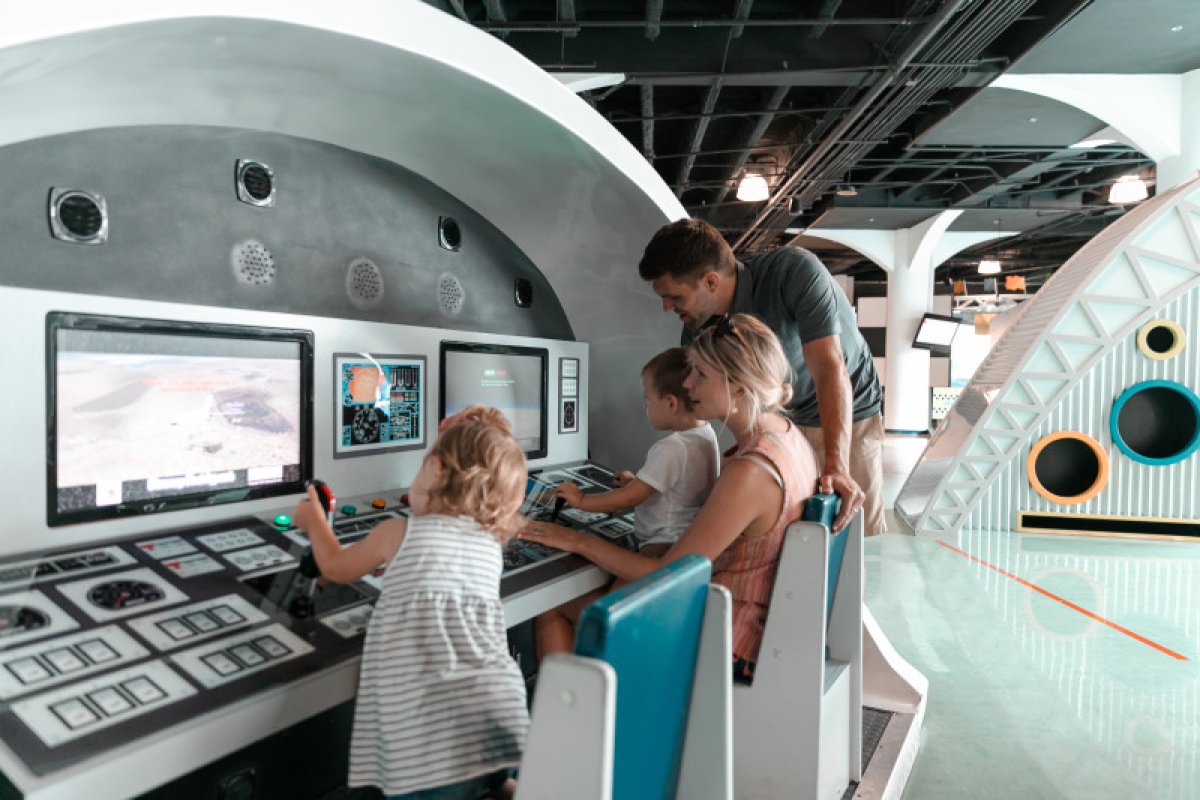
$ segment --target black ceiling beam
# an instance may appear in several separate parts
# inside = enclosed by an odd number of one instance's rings
[[[574,0],[557,0],[558,20],[568,23],[574,23],[576,20],[576,12]],[[564,36],[570,38],[576,36],[579,31],[564,31]]]
[[[739,0],[733,16],[735,22],[739,22],[744,23],[748,18],[753,4],[753,0]],[[732,32],[732,38],[739,38],[743,33],[745,28],[744,24],[738,24],[733,27]]]
[[[714,79],[706,94],[700,119],[696,121],[688,150],[689,154],[681,167],[677,183],[676,194],[679,198],[687,188],[691,171],[696,159],[696,152],[701,146],[709,125],[710,117],[714,109],[722,87],[720,77]]]
[[[642,149],[644,157],[651,162],[655,159],[654,140],[654,127],[655,123],[653,94],[654,90],[653,86],[643,84],[640,88],[640,101],[642,117]]]
[[[834,19],[841,4],[842,0],[824,0],[823,4],[819,12],[818,18],[825,21],[825,23],[811,28],[808,33],[809,38],[815,40],[820,38],[824,33],[828,26]]]
[[[653,120],[659,122],[682,121],[690,121],[702,118],[715,119],[759,117],[764,113],[763,108],[751,111],[737,111],[685,114],[671,113],[654,115]],[[798,116],[812,116],[818,114],[848,110],[844,108],[830,107],[808,107],[799,109],[791,108],[785,110],[775,109],[771,112],[775,118]],[[646,118],[645,114],[641,116],[613,116],[607,117],[608,121],[613,124],[644,122]],[[774,92],[782,92],[785,96],[791,87],[787,86],[774,87]],[[642,88],[651,88],[654,84],[642,84]]]
[[[646,38],[651,41],[655,40],[659,37],[662,26],[662,17],[664,0],[646,0],[646,20],[640,25],[636,25],[632,27],[644,26],[646,30]],[[589,27],[602,27],[594,25],[589,20]],[[618,27],[614,25],[607,25],[603,27]]]

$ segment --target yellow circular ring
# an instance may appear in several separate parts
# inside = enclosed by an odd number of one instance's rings
[[[1060,431],[1043,437],[1032,447],[1026,462],[1026,471],[1028,480],[1038,495],[1054,503],[1064,505],[1074,505],[1083,503],[1093,498],[1106,486],[1109,476],[1109,459],[1107,453],[1093,437],[1078,431]],[[1081,442],[1090,448],[1096,457],[1098,465],[1098,473],[1091,486],[1081,494],[1067,497],[1054,494],[1044,487],[1037,476],[1035,467],[1038,457],[1047,446],[1063,439],[1073,439]]]
[[[1186,343],[1184,328],[1176,322],[1168,319],[1156,319],[1146,322],[1137,332],[1137,345],[1140,351],[1148,358],[1159,361],[1165,361],[1175,357],[1183,350]],[[1174,335],[1174,343],[1166,352],[1156,352],[1148,346],[1148,338],[1151,332],[1159,328],[1166,328]]]

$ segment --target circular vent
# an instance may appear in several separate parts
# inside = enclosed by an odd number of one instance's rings
[[[445,314],[451,316],[456,316],[462,311],[465,300],[465,291],[459,279],[452,274],[446,273],[440,276],[438,284],[438,300],[441,311]]]
[[[273,284],[276,271],[276,267],[272,252],[258,240],[249,240],[234,246],[231,255],[231,264],[238,282],[248,285],[257,286]]]
[[[438,231],[439,245],[445,249],[453,251],[457,251],[461,247],[462,241],[462,232],[460,227],[456,220],[450,217],[439,217]]]
[[[378,267],[370,260],[366,258],[360,258],[351,262],[347,271],[346,286],[348,295],[352,303],[361,307],[375,304],[382,299],[384,291],[383,277]]]
[[[106,241],[108,232],[106,203],[102,196],[79,190],[71,189],[53,188],[50,195],[49,215],[52,235],[58,239],[75,243],[98,244]]]
[[[273,206],[274,202],[275,189],[273,172],[269,166],[260,162],[246,159],[238,159],[236,169],[236,187],[238,199],[248,204],[262,207]]]

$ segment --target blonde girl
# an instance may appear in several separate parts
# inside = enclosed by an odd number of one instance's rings
[[[526,470],[524,455],[499,411],[474,406],[447,420],[412,482],[409,493],[412,518],[385,520],[360,541],[343,549],[327,523],[314,487],[293,514],[298,525],[307,530],[322,577],[337,582],[351,582],[386,564],[381,593],[371,618],[364,648],[351,747],[349,786],[377,785],[387,797],[419,800],[512,796],[511,769],[518,765],[528,728],[524,680],[509,653],[499,591],[503,545],[523,523],[517,512],[523,499]]]

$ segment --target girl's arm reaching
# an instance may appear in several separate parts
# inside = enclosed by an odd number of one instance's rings
[[[343,547],[330,527],[315,488],[310,485],[307,489],[308,498],[300,502],[293,513],[293,519],[298,527],[306,531],[322,577],[338,583],[351,582],[390,562],[403,541],[407,520],[402,517],[384,521],[371,530],[366,537],[347,547]]]

